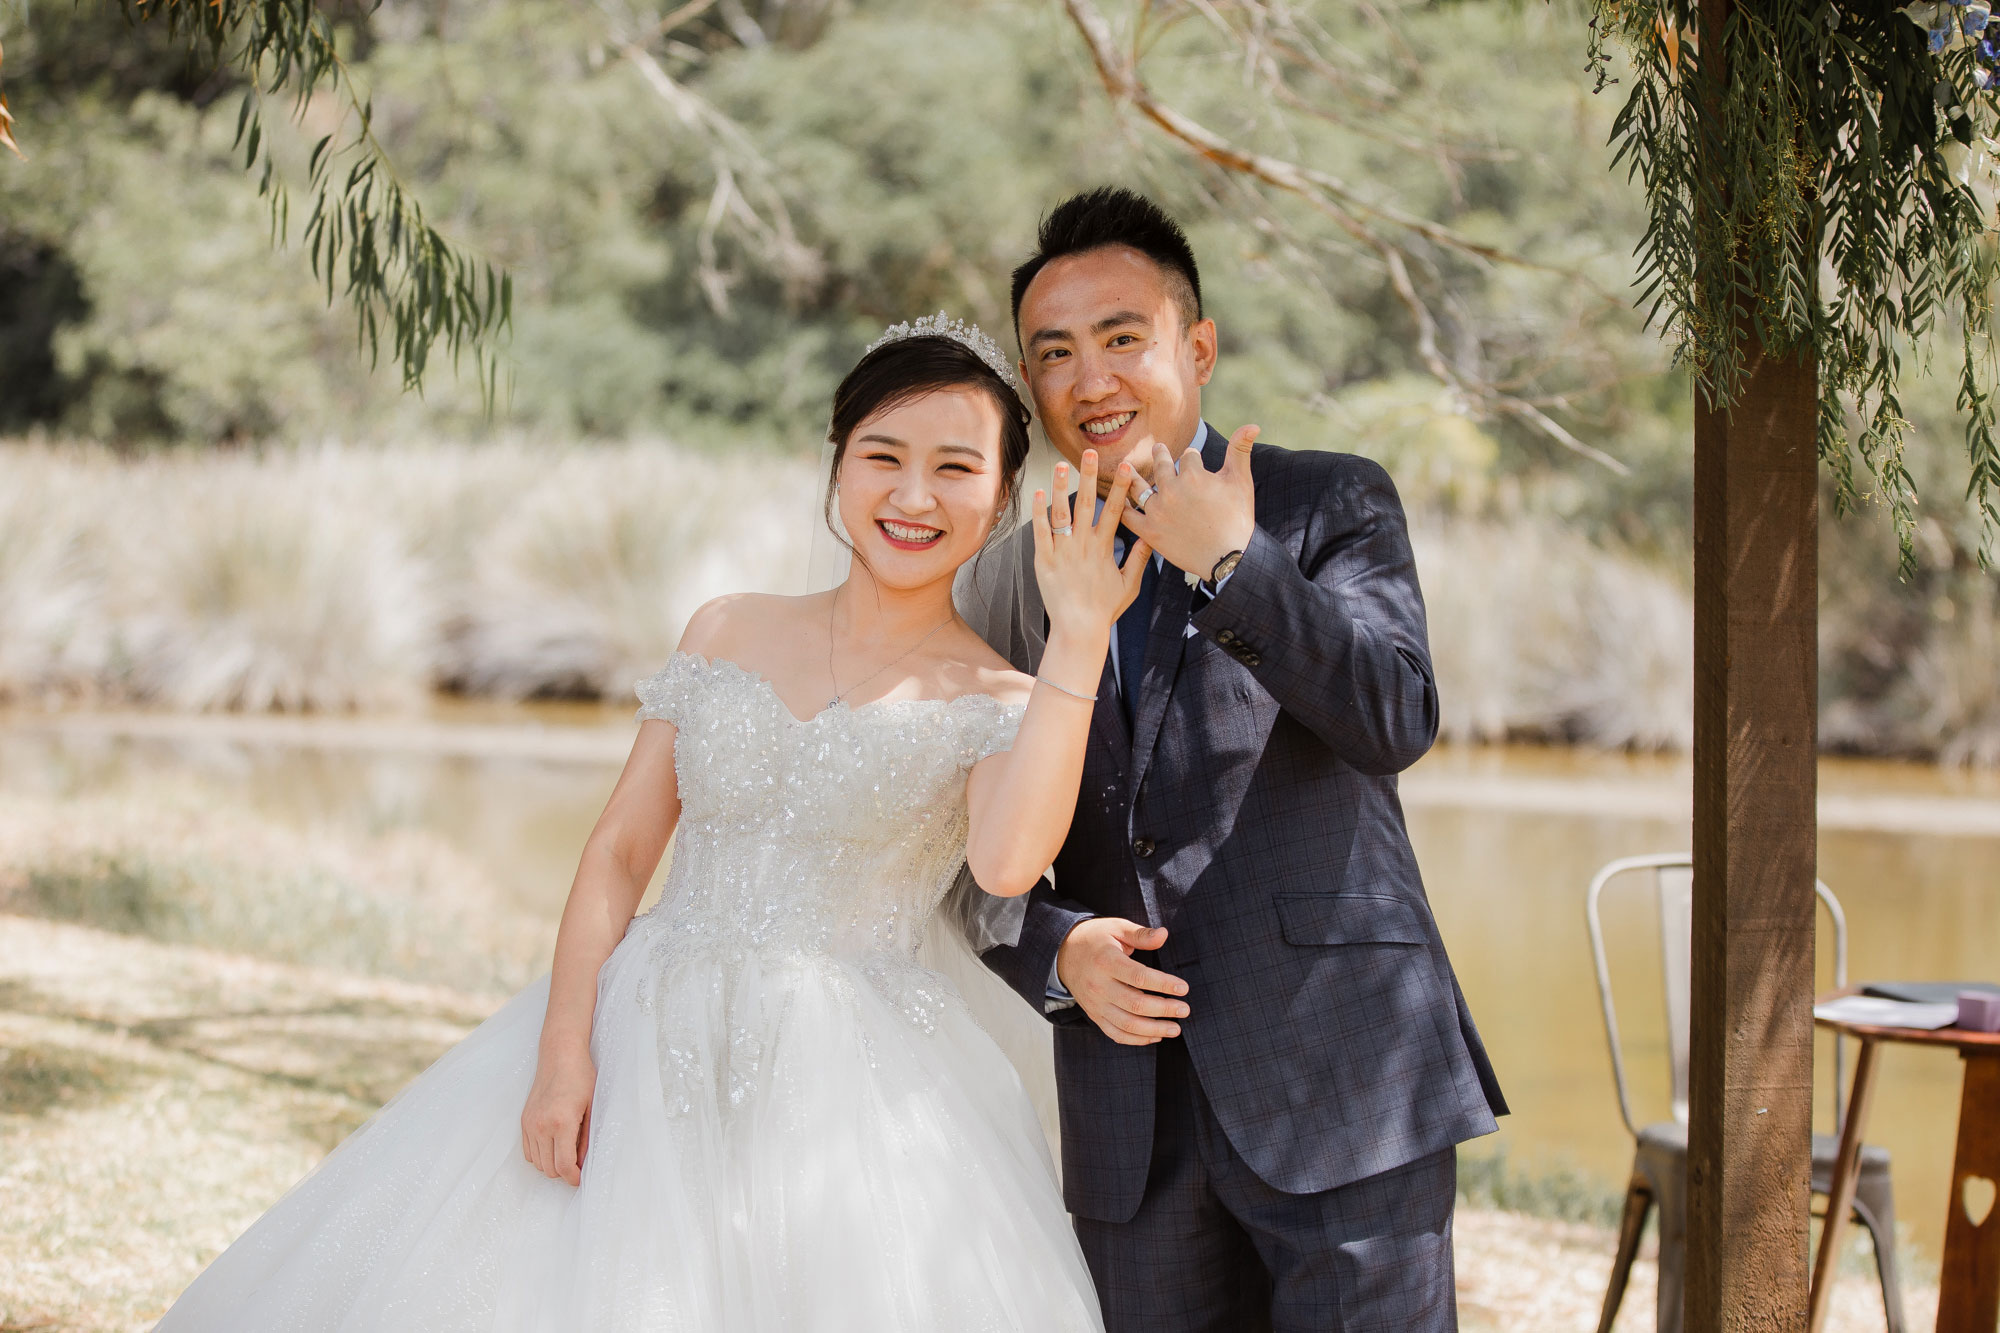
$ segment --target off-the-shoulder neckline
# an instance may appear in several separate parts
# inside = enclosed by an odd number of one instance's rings
[[[805,719],[794,714],[769,678],[760,672],[723,657],[710,657],[677,648],[669,658],[684,658],[709,670],[725,669],[762,686],[784,719],[794,726],[803,728],[815,725],[830,714],[839,713],[855,715],[871,710],[902,706],[936,705],[947,707],[978,699],[1002,711],[1025,711],[1025,704],[1009,703],[989,692],[972,691],[949,697],[878,698],[853,706],[843,700],[835,701]]]

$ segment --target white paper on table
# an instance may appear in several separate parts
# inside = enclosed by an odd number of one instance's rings
[[[1956,1003],[1931,1004],[1915,1003],[1861,995],[1850,995],[1814,1005],[1814,1017],[1828,1021],[1929,1030],[1941,1029],[1956,1024],[1958,1014]]]

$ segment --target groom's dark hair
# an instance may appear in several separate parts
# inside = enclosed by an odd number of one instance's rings
[[[1111,246],[1127,246],[1143,254],[1163,270],[1183,317],[1184,327],[1202,318],[1200,282],[1194,254],[1181,227],[1155,202],[1123,187],[1105,186],[1070,197],[1044,217],[1038,233],[1036,252],[1012,271],[1012,312],[1016,335],[1020,339],[1019,319],[1023,296],[1034,278],[1047,264],[1059,258]]]

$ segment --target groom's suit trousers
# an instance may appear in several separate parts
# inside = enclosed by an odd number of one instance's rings
[[[1158,1045],[1155,1127],[1145,1196],[1132,1220],[1113,1224],[1079,1217],[1076,1229],[1099,1293],[1109,1333],[1454,1333],[1457,1327],[1450,1229],[1456,1186],[1455,1154],[1449,1148],[1336,1189],[1301,1196],[1274,1189],[1244,1162],[1217,1121],[1181,1042],[1176,1038]]]

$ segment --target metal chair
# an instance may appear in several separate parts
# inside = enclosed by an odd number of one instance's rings
[[[1626,1197],[1615,1259],[1598,1328],[1600,1333],[1611,1333],[1650,1210],[1659,1209],[1658,1333],[1682,1333],[1685,1264],[1692,862],[1688,854],[1657,854],[1619,859],[1600,868],[1587,891],[1586,916],[1621,1114],[1636,1143],[1633,1172]],[[1649,871],[1657,892],[1671,1090],[1671,1119],[1639,1127],[1633,1116],[1614,1005],[1600,912],[1600,895],[1614,879]],[[1906,1333],[1896,1253],[1889,1153],[1864,1144],[1853,1211],[1873,1243],[1889,1333]],[[1842,1119],[1844,1051],[1836,1036],[1834,1058],[1834,1134],[1812,1136],[1811,1188],[1819,1197],[1829,1193]],[[1847,933],[1844,912],[1828,887],[1816,881],[1815,890],[1833,925],[1835,985],[1846,985]]]

